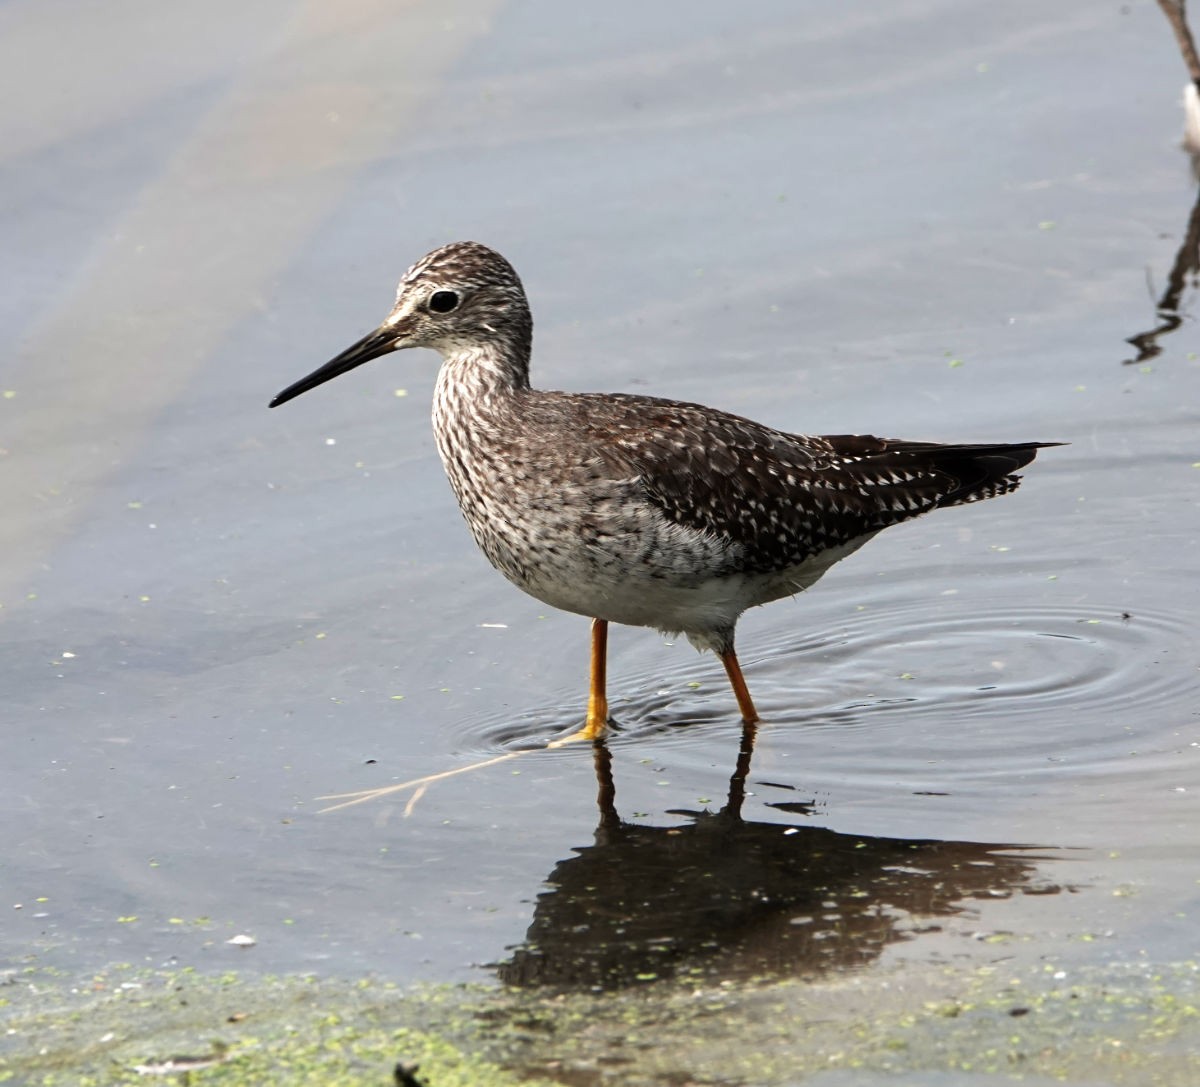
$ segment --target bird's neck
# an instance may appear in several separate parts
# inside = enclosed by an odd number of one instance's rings
[[[512,411],[519,410],[520,399],[529,391],[528,358],[494,345],[472,345],[444,351],[433,399],[433,426],[444,461],[453,447],[477,446],[499,440],[508,429]]]
[[[432,421],[438,453],[463,512],[483,506],[494,483],[495,465],[501,461],[530,390],[526,367],[515,367],[511,358],[500,357],[490,348],[474,348],[445,353],[433,396]]]
[[[438,379],[438,392],[467,399],[485,398],[497,395],[514,394],[529,389],[529,348],[500,342],[457,345],[443,352],[443,362]]]

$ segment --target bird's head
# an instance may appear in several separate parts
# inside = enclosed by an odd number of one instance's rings
[[[519,375],[527,375],[532,326],[527,300],[519,277],[504,256],[476,242],[457,242],[434,250],[411,267],[400,281],[393,309],[378,327],[324,365],[279,393],[269,404],[277,406],[364,363],[391,352],[414,347],[433,348],[445,358],[460,353],[495,352],[506,358]]]

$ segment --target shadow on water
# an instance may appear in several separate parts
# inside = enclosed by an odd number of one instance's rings
[[[539,895],[525,942],[494,968],[502,982],[517,986],[586,990],[614,990],[649,981],[673,978],[715,980],[814,975],[864,964],[878,957],[888,945],[939,927],[934,919],[961,914],[968,900],[1009,896],[1015,892],[1055,894],[1060,887],[1035,884],[1035,846],[867,837],[784,823],[746,821],[741,816],[756,729],[746,725],[726,804],[717,812],[676,811],[692,820],[684,826],[659,827],[626,823],[617,812],[610,753],[602,741],[594,747],[600,817],[594,841],[558,863],[546,881],[552,888]],[[783,801],[767,806],[789,814],[808,814],[813,804]],[[775,783],[756,782],[759,787],[788,789]]]

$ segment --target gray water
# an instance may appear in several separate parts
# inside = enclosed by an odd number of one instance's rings
[[[254,970],[620,988],[662,976],[788,977],[969,956],[988,933],[1016,934],[1014,955],[1068,962],[1179,961],[1197,953],[1200,462],[1200,340],[1190,316],[1141,364],[1126,339],[1156,326],[1154,304],[1183,240],[1197,189],[1177,142],[1183,66],[1154,3],[699,4],[570,6],[552,3],[382,4],[45,5],[23,1],[2,8],[4,290],[0,292],[0,685],[3,719],[0,965],[86,972],[113,961]],[[942,440],[1071,442],[1041,454],[1018,494],[890,529],[803,596],[748,615],[739,630],[742,661],[764,719],[750,756],[717,660],[643,630],[615,628],[610,639],[611,761],[583,746],[527,753],[411,791],[324,816],[318,796],[402,782],[537,746],[583,719],[588,624],[519,595],[475,551],[443,478],[427,422],[436,356],[397,354],[269,413],[269,398],[377,324],[405,267],[432,246],[463,237],[494,245],[522,272],[537,319],[534,382],[553,388],[639,391],[710,403],[789,430]]]

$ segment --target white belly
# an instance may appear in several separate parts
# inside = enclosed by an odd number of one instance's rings
[[[744,610],[801,592],[816,582],[831,566],[860,547],[871,537],[867,536],[825,552],[783,572],[768,574],[727,573],[683,583],[665,571],[634,571],[624,564],[568,563],[551,568],[540,567],[534,577],[509,579],[529,594],[555,608],[624,625],[649,627],[671,635],[682,633],[699,649],[717,648],[710,632],[731,630]]]

